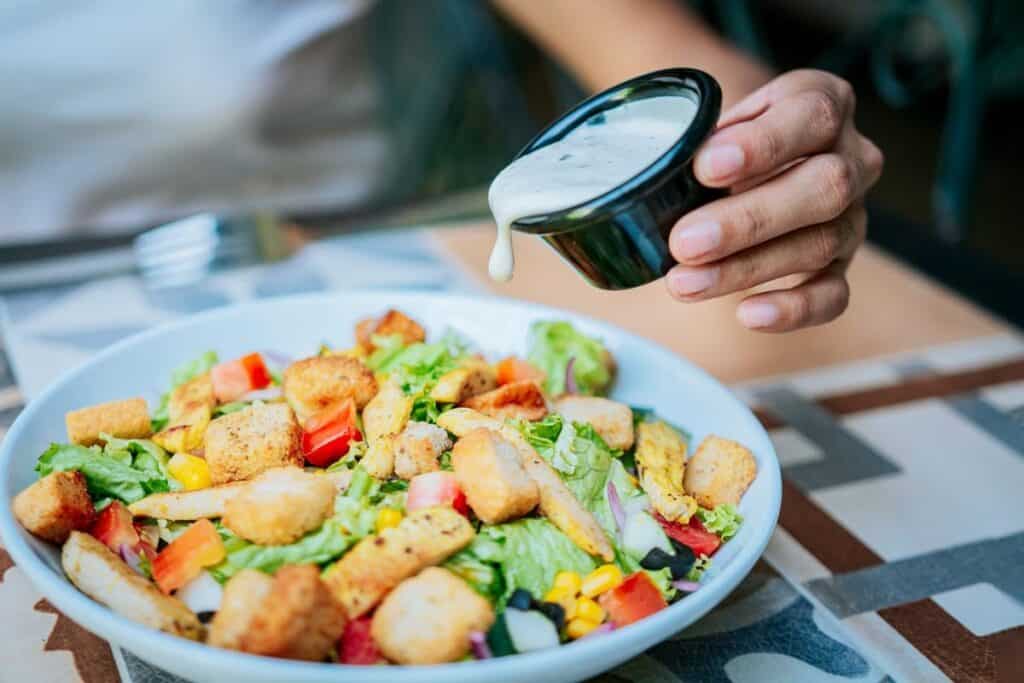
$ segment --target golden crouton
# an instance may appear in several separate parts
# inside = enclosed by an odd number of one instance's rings
[[[324,580],[341,603],[349,619],[355,619],[372,609],[381,598],[406,578],[414,575],[426,567],[438,564],[470,543],[476,534],[467,519],[450,507],[439,506],[412,511],[395,527],[383,529],[379,534],[366,537],[324,573]]]
[[[399,335],[405,345],[425,341],[426,335],[424,328],[415,321],[399,311],[392,309],[380,317],[364,319],[357,323],[355,333],[357,344],[368,351],[376,349],[371,338],[375,335],[384,336]]]
[[[409,422],[401,433],[393,439],[394,459],[394,471],[397,476],[404,479],[410,479],[416,475],[439,470],[439,459],[441,454],[452,446],[449,435],[444,429],[425,422]]]
[[[271,587],[251,621],[248,631],[242,634],[240,648],[244,652],[275,657],[311,661],[323,661],[337,644],[346,624],[344,611],[320,577],[319,568],[314,565],[290,565],[282,568],[275,574]]]
[[[473,359],[460,367],[446,373],[440,377],[431,392],[430,397],[438,402],[458,404],[474,396],[494,390],[498,386],[496,372],[485,360]]]
[[[555,402],[554,409],[568,422],[589,423],[608,445],[614,449],[627,450],[633,446],[634,440],[633,413],[629,406],[601,397],[566,395]]]
[[[221,523],[237,535],[258,545],[286,545],[296,541],[307,533],[319,527],[332,512],[336,491],[334,484],[326,478],[295,467],[280,467],[267,470],[245,484],[243,489],[227,501]]]
[[[385,382],[379,392],[367,404],[362,414],[363,425],[367,440],[371,444],[382,436],[399,434],[403,429],[409,418],[413,405],[413,399],[405,394],[400,387],[391,382]]]
[[[144,398],[133,398],[100,404],[69,412],[65,416],[68,438],[71,443],[90,446],[101,442],[100,434],[105,433],[117,438],[146,438],[152,433],[149,412]]]
[[[485,429],[478,429],[467,434],[458,440],[452,452],[452,464],[457,481],[474,513],[485,523],[495,524],[524,516],[537,506],[539,501],[539,492],[536,484],[523,469],[518,452],[512,444],[495,432]]]
[[[661,516],[670,521],[687,522],[697,507],[695,500],[684,491],[683,484],[687,446],[685,439],[675,430],[663,422],[643,422],[637,426],[637,445],[635,456],[640,484],[649,497],[654,508]]]
[[[453,573],[443,568],[428,567],[414,577],[404,581],[384,599],[374,614],[371,626],[371,634],[380,651],[390,660],[399,664],[435,664],[458,661],[468,654],[470,647],[469,635],[473,632],[487,632],[494,623],[495,615],[490,604]]]
[[[535,382],[526,380],[507,384],[488,392],[471,397],[463,402],[463,406],[495,418],[504,419],[514,418],[533,421],[542,419],[548,412],[546,402],[540,386]]]
[[[223,516],[228,501],[244,489],[246,483],[241,481],[195,490],[152,494],[131,504],[128,508],[132,515],[157,519],[188,521],[204,518],[219,518]]]
[[[394,435],[386,435],[369,442],[366,452],[360,460],[359,463],[369,475],[377,479],[386,480],[390,478],[394,471],[395,458],[394,451]]]
[[[614,552],[608,539],[598,521],[578,500],[562,480],[556,470],[536,452],[515,428],[500,421],[467,408],[458,408],[442,413],[436,424],[461,438],[476,429],[483,428],[497,432],[515,447],[525,471],[537,485],[540,497],[539,509],[548,519],[584,551],[611,562],[614,558]]]
[[[756,477],[757,467],[755,458],[749,450],[737,442],[711,435],[705,438],[687,464],[684,480],[684,489],[697,500],[701,506],[711,509],[722,503],[738,504],[743,494]]]
[[[95,510],[87,490],[85,477],[81,472],[55,471],[23,490],[14,498],[12,506],[14,515],[21,525],[32,534],[55,543],[63,543],[73,530],[87,530],[95,519]]]
[[[213,421],[206,431],[204,456],[208,463],[213,484],[221,484],[251,478],[269,468],[290,465],[301,466],[304,461],[300,446],[301,430],[291,409],[287,404],[255,404],[244,409],[221,417]]]
[[[283,373],[283,388],[284,396],[302,421],[328,406],[349,398],[353,399],[357,408],[361,410],[377,393],[378,387],[372,371],[359,360],[344,356],[316,356],[293,362]]]
[[[221,604],[210,625],[207,644],[226,649],[240,650],[243,637],[250,632],[255,617],[262,610],[264,602],[274,583],[274,579],[269,575],[253,569],[242,569],[225,584]]]
[[[75,586],[85,594],[119,614],[147,626],[189,639],[201,640],[204,629],[195,614],[180,600],[162,593],[156,586],[132,569],[100,541],[85,532],[73,531],[62,548],[61,561],[65,572]]]

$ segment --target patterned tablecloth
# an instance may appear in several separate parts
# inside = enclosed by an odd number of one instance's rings
[[[786,475],[780,526],[757,568],[722,605],[691,627],[598,680],[650,682],[661,681],[1024,681],[1024,339],[1005,335],[735,387],[770,430]],[[3,309],[7,364],[0,345],[0,439],[23,405],[60,372],[126,335],[175,317],[240,300],[308,291],[380,286],[472,292],[474,285],[449,267],[417,233],[342,238],[310,247],[288,262],[219,275],[200,286],[161,295],[147,294],[131,276],[6,298]],[[79,628],[44,601],[0,547],[0,681],[161,683],[178,680]]]

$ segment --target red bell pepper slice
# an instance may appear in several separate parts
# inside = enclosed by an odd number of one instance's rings
[[[328,407],[314,415],[305,424],[301,445],[306,461],[317,467],[327,467],[346,455],[352,442],[362,440],[362,435],[356,425],[356,409],[353,399],[348,399]]]
[[[365,615],[347,623],[339,643],[339,659],[342,664],[355,665],[372,665],[382,662],[383,658],[371,634],[372,615]]]
[[[469,510],[465,495],[459,486],[453,473],[445,471],[437,471],[418,475],[411,479],[407,493],[406,508],[408,512],[423,508],[441,505],[449,505],[462,515],[468,516]]]
[[[715,553],[722,543],[722,539],[717,535],[707,530],[696,515],[692,516],[688,524],[684,525],[666,520],[657,514],[656,519],[669,537],[690,548],[696,556],[705,555],[709,557]]]
[[[249,392],[266,388],[271,382],[271,375],[260,353],[253,353],[234,360],[221,363],[213,367],[211,371],[211,379],[213,383],[215,395],[219,403],[227,403],[237,400]]]
[[[617,587],[601,595],[598,600],[609,616],[609,620],[617,627],[622,627],[640,620],[666,607],[667,603],[657,587],[645,572],[636,572],[628,577]]]
[[[157,554],[151,564],[152,577],[160,588],[166,595],[183,586],[201,573],[203,568],[220,563],[227,553],[214,524],[207,519],[201,519],[194,523],[184,532]]]
[[[499,385],[504,385],[522,381],[533,381],[537,383],[543,383],[545,379],[545,373],[529,362],[515,356],[509,356],[500,361],[496,367],[497,381]]]

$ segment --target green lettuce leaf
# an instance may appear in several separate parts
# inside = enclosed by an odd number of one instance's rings
[[[102,432],[99,437],[105,441],[104,454],[109,457],[113,457],[141,471],[161,476],[167,480],[171,491],[182,490],[182,485],[167,470],[169,455],[164,449],[149,439],[121,439]],[[132,458],[126,460],[123,455],[126,451]]]
[[[499,564],[488,562],[479,558],[471,545],[448,559],[443,566],[462,578],[474,590],[493,604],[501,600],[506,594],[504,578]],[[489,543],[494,542],[489,539],[484,540]]]
[[[35,468],[41,478],[55,471],[80,471],[84,475],[91,498],[104,504],[115,498],[129,504],[153,493],[170,491],[168,480],[151,454],[143,452],[136,456],[128,449],[112,449],[108,455],[98,447],[87,448],[83,446],[53,443],[40,457]]]
[[[218,356],[216,352],[211,350],[204,353],[198,357],[187,362],[174,369],[171,374],[171,388],[162,395],[160,403],[152,415],[151,421],[152,431],[157,432],[164,428],[168,422],[168,406],[171,390],[211,370],[218,362]]]
[[[724,542],[734,536],[738,531],[743,521],[743,517],[739,513],[733,504],[723,503],[710,510],[703,508],[699,508],[697,514],[706,529],[720,536]]]
[[[528,347],[528,360],[546,373],[545,390],[553,396],[567,392],[565,380],[566,370],[570,360],[574,359],[573,373],[579,394],[602,395],[607,392],[613,378],[610,355],[601,341],[587,336],[575,329],[570,323],[563,321],[538,321],[531,326]]]
[[[440,404],[428,396],[430,391],[442,375],[458,367],[460,361],[465,357],[466,344],[450,333],[436,343],[419,343],[403,346],[401,336],[380,337],[376,335],[373,340],[377,348],[367,360],[367,365],[376,372],[387,374],[396,380],[406,394],[414,397],[411,420],[435,423],[440,414],[450,406]]]

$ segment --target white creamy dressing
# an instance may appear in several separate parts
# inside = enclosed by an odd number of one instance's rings
[[[497,224],[497,237],[489,262],[489,274],[493,280],[506,281],[511,278],[514,264],[510,226],[519,219],[567,209],[609,192],[638,174],[652,164],[676,142],[690,125],[697,112],[697,103],[683,96],[660,96],[625,103],[598,116],[574,129],[562,139],[514,161],[495,178],[489,189],[489,205]]]

